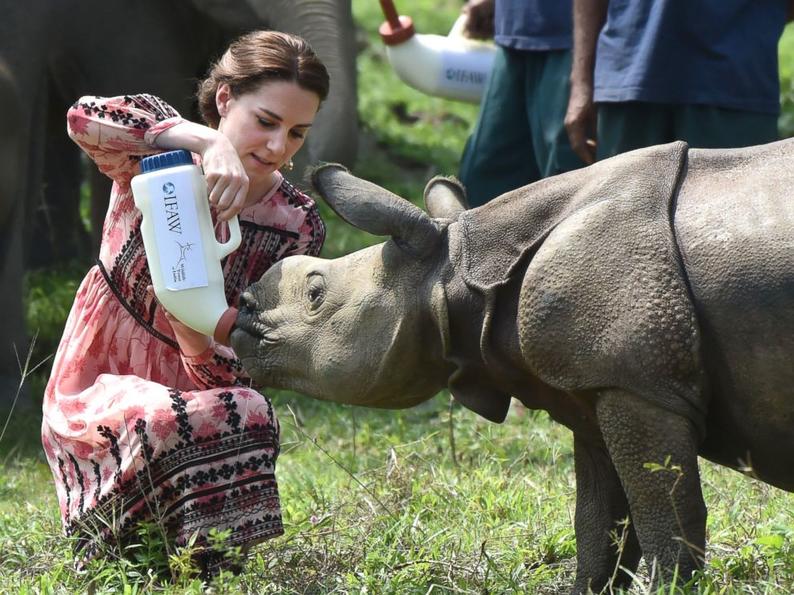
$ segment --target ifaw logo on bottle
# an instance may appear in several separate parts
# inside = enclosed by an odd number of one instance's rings
[[[163,195],[164,193],[163,202],[166,214],[168,227],[170,232],[180,234],[182,233],[179,212],[179,205],[176,195],[175,186],[172,182],[168,182],[162,185]]]
[[[468,94],[479,95],[485,86],[491,69],[491,58],[487,53],[481,53],[450,52],[442,54],[442,68],[439,75],[442,79],[440,82],[442,87],[464,91]]]
[[[445,70],[444,75],[447,81],[457,83],[461,85],[466,85],[483,86],[487,78],[487,72],[476,71],[460,68],[449,68]]]
[[[163,183],[162,177],[157,185],[159,192],[153,193],[158,199],[153,206],[154,225],[160,268],[165,286],[171,290],[180,290],[207,286],[207,274],[198,215],[192,192],[191,180],[175,176]]]

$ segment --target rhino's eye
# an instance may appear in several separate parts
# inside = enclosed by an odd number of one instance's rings
[[[314,310],[322,304],[324,300],[326,292],[324,278],[318,275],[312,275],[309,279],[307,285],[307,296],[310,310]]]

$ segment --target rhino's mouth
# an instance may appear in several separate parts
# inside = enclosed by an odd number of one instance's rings
[[[273,330],[268,328],[264,325],[256,318],[240,310],[231,334],[231,340],[234,347],[235,342],[245,343],[264,344],[270,346],[277,344],[281,341],[280,336]]]
[[[239,309],[233,330],[233,333],[238,330],[242,331],[250,335],[257,336],[262,334],[255,323],[254,317],[249,313],[247,309]]]
[[[258,337],[250,332],[247,328],[241,325],[239,321],[234,327],[230,335],[230,343],[236,354],[243,360],[255,356],[259,341]]]
[[[257,319],[249,315],[238,316],[237,322],[230,336],[231,346],[241,362],[243,367],[257,385],[275,388],[295,389],[289,382],[284,382],[285,376],[288,380],[295,373],[288,372],[284,369],[280,350],[273,347],[283,342],[282,337],[266,327]]]
[[[230,338],[231,346],[247,372],[256,382],[261,383],[265,382],[265,376],[263,368],[263,346],[261,333],[256,328],[249,324],[241,323],[238,319],[238,322],[233,329]]]

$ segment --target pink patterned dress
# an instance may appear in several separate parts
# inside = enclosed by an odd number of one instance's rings
[[[168,105],[150,94],[110,98],[82,97],[68,112],[68,134],[114,182],[99,257],[79,288],[54,360],[43,403],[42,443],[54,477],[65,532],[76,537],[79,559],[86,559],[133,536],[139,521],[155,521],[165,528],[170,542],[181,546],[196,532],[198,545],[204,544],[210,528],[231,529],[231,545],[248,545],[283,533],[274,467],[279,450],[279,426],[269,399],[253,389],[232,349],[215,344],[196,357],[182,355],[160,305],[146,291],[151,282],[140,233],[141,214],[134,205],[130,184],[142,157],[159,151],[153,145],[157,135],[184,120]],[[223,263],[227,300],[235,305],[241,291],[261,276],[275,261],[292,254],[318,254],[324,239],[325,229],[313,201],[284,179],[257,202],[239,214],[243,243]]]

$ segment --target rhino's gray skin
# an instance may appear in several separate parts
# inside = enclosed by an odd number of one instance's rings
[[[263,385],[296,390],[317,398],[381,407],[404,407],[426,400],[446,385],[461,403],[491,420],[503,421],[512,394],[530,408],[542,408],[573,431],[577,488],[575,528],[578,548],[575,593],[607,586],[619,560],[610,532],[627,515],[632,521],[619,564],[633,572],[642,554],[668,574],[678,564],[683,577],[702,564],[706,515],[696,456],[745,471],[788,491],[794,490],[794,140],[740,150],[689,150],[683,142],[632,152],[513,191],[481,208],[465,211],[463,193],[453,180],[433,179],[424,193],[431,217],[409,203],[330,164],[313,172],[314,186],[338,214],[362,229],[393,239],[334,261],[295,256],[278,263],[244,294],[233,344],[251,375]],[[613,586],[628,585],[630,574],[619,572]],[[645,464],[666,462],[670,470],[650,470]]]

